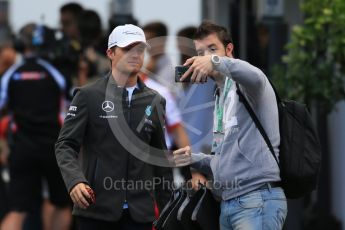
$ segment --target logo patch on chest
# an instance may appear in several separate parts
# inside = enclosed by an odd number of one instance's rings
[[[102,110],[106,112],[112,112],[114,110],[114,106],[113,102],[109,101],[104,101],[102,104]]]
[[[147,106],[145,110],[145,114],[148,116],[150,116],[152,112],[152,106]]]

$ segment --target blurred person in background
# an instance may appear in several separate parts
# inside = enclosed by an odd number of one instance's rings
[[[1,202],[0,209],[0,223],[8,211],[8,203],[6,197],[7,197],[6,186],[1,174],[0,175],[0,197],[1,195],[0,202]],[[0,162],[0,169],[2,173],[2,166]]]
[[[14,47],[14,36],[12,33],[11,29],[7,24],[7,22],[1,22],[1,18],[0,19],[0,76],[2,76],[4,72],[18,60],[16,51]],[[0,17],[1,17],[1,13],[0,12]]]
[[[3,175],[3,167],[7,166],[8,147],[6,137],[5,139],[6,134],[8,119],[8,117],[1,119],[0,124],[0,223],[8,211],[8,198],[7,200],[8,195],[7,188]]]
[[[132,14],[119,14],[115,13],[111,15],[108,20],[108,33],[106,34],[110,34],[114,28],[120,25],[128,24],[132,24],[138,26],[138,20],[135,18],[134,18]]]
[[[46,181],[49,189],[49,200],[54,207],[50,217],[45,214],[44,223],[44,229],[69,229],[71,217],[70,200],[57,165],[54,153],[54,144],[57,138],[62,122],[61,114],[65,106],[65,100],[68,90],[68,83],[64,76],[51,64],[38,56],[42,52],[44,53],[45,42],[51,30],[44,26],[31,23],[26,25],[20,30],[17,41],[23,52],[23,60],[11,66],[2,76],[0,86],[0,108],[2,112],[5,108],[10,116],[8,128],[10,138],[9,147],[10,151],[9,158],[10,179],[9,186],[9,205],[10,211],[1,224],[1,229],[10,230],[22,229],[23,222],[28,213],[35,212],[41,208],[42,202],[42,180]]]
[[[7,185],[5,182],[5,176],[4,172],[6,171],[8,154],[8,146],[6,138],[9,116],[4,116],[6,112],[1,111],[0,118],[0,223],[8,211],[8,198]],[[11,67],[19,58],[17,58],[17,54],[13,46],[13,41],[14,37],[9,26],[7,20],[3,16],[0,11],[0,81],[2,76],[7,69]]]
[[[90,81],[97,79],[100,76],[104,76],[109,70],[109,61],[106,55],[106,37],[103,35],[101,19],[96,11],[90,10],[84,10],[81,14],[78,21],[78,26],[80,35],[80,39],[82,47],[82,55],[80,56],[79,65],[78,77],[80,85],[83,85]]]
[[[196,55],[195,45],[194,44],[193,40],[197,27],[193,26],[186,26],[188,27],[181,28],[177,33],[177,44],[178,50],[180,53],[179,63],[182,64],[183,64],[187,61],[186,60]]]
[[[80,38],[80,32],[78,26],[79,19],[84,9],[79,3],[71,2],[67,3],[60,8],[60,17],[61,33],[62,31],[61,37],[57,42],[54,52],[55,57],[53,64],[67,77],[73,80],[73,85],[75,86],[84,84],[84,79],[78,79],[79,66],[80,67],[79,63],[82,52],[82,46]]]
[[[182,83],[183,91],[177,99],[179,103],[181,111],[185,111],[189,108],[199,108],[198,110],[185,112],[183,114],[183,119],[185,123],[194,128],[195,129],[186,129],[191,141],[193,147],[193,151],[198,152],[210,152],[212,139],[212,135],[214,100],[214,92],[216,88],[216,84],[212,79],[208,79],[207,83],[201,84]],[[180,65],[184,64],[186,60],[196,55],[196,51],[193,39],[196,32],[197,28],[193,26],[188,26],[178,31],[177,36],[177,44],[180,55]],[[198,116],[199,112],[203,114],[203,116]],[[198,125],[200,124],[205,124],[202,126]]]
[[[152,79],[152,80],[157,82],[163,86],[169,91],[167,97],[171,97],[171,100],[176,101],[176,97],[180,97],[181,89],[180,85],[175,83],[174,73],[174,67],[172,62],[169,56],[165,52],[166,44],[167,40],[168,30],[165,24],[158,21],[149,23],[143,26],[143,29],[151,47],[148,51],[150,57],[144,71],[147,73],[148,78]],[[180,115],[178,124],[173,129],[167,130],[170,131],[171,140],[173,141],[172,146],[171,144],[172,149],[180,148],[182,143],[190,143],[186,132],[183,126],[182,121]],[[192,172],[192,184],[194,188],[197,188],[199,182],[204,183],[205,179],[201,174],[196,172]],[[161,93],[162,86],[160,87],[156,84],[149,80],[149,84],[152,84],[153,88],[154,89]],[[175,111],[173,111],[176,114],[181,114],[178,106],[168,106]],[[180,174],[178,170],[174,169],[175,178],[180,178]],[[163,89],[162,91],[162,96],[166,95]]]
[[[80,35],[78,27],[78,22],[79,18],[83,11],[83,7],[79,4],[77,3],[71,2],[64,5],[60,8],[60,17],[61,29],[64,37],[68,38],[72,43],[75,41],[79,43],[79,41]]]
[[[166,45],[168,33],[168,27],[163,23],[158,21],[149,23],[143,26],[144,31],[151,48],[148,52],[150,56],[148,61],[145,67],[145,71],[147,72],[148,76],[161,84],[170,90],[171,93],[176,97],[180,92],[181,88],[179,84],[175,84],[174,71],[174,67],[171,59],[166,53]]]
[[[15,63],[17,57],[16,52],[12,45],[10,44],[4,44],[0,45],[0,76],[2,76],[7,69]]]
[[[177,100],[182,116],[184,126],[190,140],[193,152],[210,152],[211,148],[212,135],[214,100],[214,91],[216,87],[215,82],[211,79],[204,84],[179,83],[183,86],[183,88],[178,96]],[[179,30],[177,34],[177,47],[180,54],[180,65],[184,64],[186,60],[196,55],[197,54],[193,40],[195,34],[197,30],[197,28],[193,26],[187,26]],[[206,175],[199,172],[199,174],[193,173],[193,180],[194,184],[198,181],[204,182]],[[201,117],[200,114],[204,114]]]

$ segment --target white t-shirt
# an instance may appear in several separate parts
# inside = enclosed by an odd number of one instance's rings
[[[130,87],[126,87],[126,89],[128,93],[129,102],[128,103],[130,104],[134,90],[135,88],[139,88],[138,87],[137,83],[135,86]]]

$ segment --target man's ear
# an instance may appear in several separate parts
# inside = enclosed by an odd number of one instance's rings
[[[228,43],[228,44],[225,49],[226,55],[228,57],[233,58],[233,51],[234,47],[232,43]]]
[[[106,53],[108,58],[110,58],[111,60],[111,58],[114,54],[115,50],[114,52],[114,49],[107,49]]]

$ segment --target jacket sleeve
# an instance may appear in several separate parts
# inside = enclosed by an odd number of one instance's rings
[[[225,57],[220,57],[220,65],[216,67],[216,70],[222,73],[227,76],[231,77],[234,81],[239,83],[247,92],[251,96],[254,98],[258,95],[260,95],[264,88],[267,80],[265,74],[261,70],[245,61],[238,59],[231,58]]]
[[[160,182],[155,185],[155,196],[156,200],[159,210],[162,210],[166,204],[169,200],[171,192],[170,189],[173,181],[172,170],[170,167],[166,167],[154,166],[154,174],[155,178],[159,178],[159,180],[154,180]],[[164,132],[165,128],[165,103],[166,105],[165,99],[161,98],[160,103],[154,107],[156,107],[155,112],[157,113],[156,126],[155,132],[153,134],[150,145],[155,148],[163,150],[162,152],[167,149]],[[161,158],[164,160],[164,157]]]
[[[83,174],[78,161],[78,156],[83,140],[85,133],[88,118],[88,114],[86,100],[85,96],[83,91],[78,90],[75,95],[71,103],[67,114],[62,127],[57,141],[55,145],[55,152],[58,165],[59,166],[68,191],[70,192],[73,187],[77,184],[81,182],[88,183],[84,175]]]

